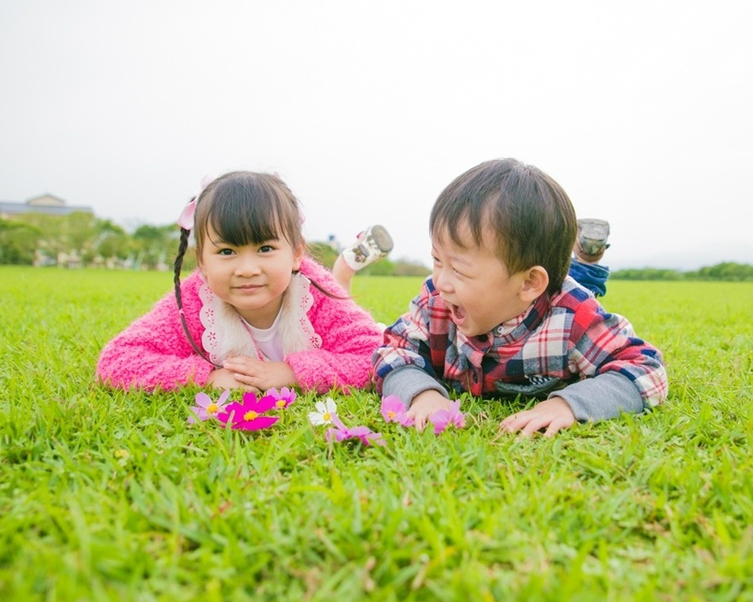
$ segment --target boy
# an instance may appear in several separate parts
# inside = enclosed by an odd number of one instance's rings
[[[590,293],[566,275],[578,228],[573,206],[562,188],[542,171],[512,159],[486,161],[455,179],[441,194],[433,207],[430,219],[434,261],[433,272],[405,315],[385,331],[384,344],[372,356],[377,390],[383,395],[396,395],[408,404],[417,427],[422,429],[433,412],[449,406],[449,395],[438,379],[443,379],[456,394],[466,390],[475,396],[524,395],[548,398],[530,409],[513,415],[501,422],[501,428],[530,434],[544,428],[547,437],[579,421],[606,419],[618,416],[620,412],[638,413],[663,401],[667,394],[666,372],[659,351],[635,336],[631,324],[620,315],[607,313]]]

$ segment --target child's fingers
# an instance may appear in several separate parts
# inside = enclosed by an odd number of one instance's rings
[[[529,436],[542,429],[549,426],[553,420],[553,416],[546,414],[540,414],[531,416],[527,423],[523,428],[521,434],[525,436]]]
[[[262,383],[260,378],[254,376],[241,373],[233,373],[234,378],[239,382],[244,385],[247,390],[251,390],[256,393],[260,393],[263,387],[263,383]]]
[[[571,421],[563,418],[557,418],[551,422],[543,436],[549,437],[554,436],[558,432],[563,429],[567,428],[571,425]]]
[[[529,412],[526,411],[510,415],[501,421],[500,428],[514,432],[524,427],[528,422]]]

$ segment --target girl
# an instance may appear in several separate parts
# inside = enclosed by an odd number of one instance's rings
[[[335,386],[365,388],[370,382],[370,360],[372,352],[381,344],[382,332],[367,312],[355,304],[345,291],[356,269],[385,255],[393,246],[385,229],[377,226],[358,237],[359,257],[365,253],[366,262],[338,261],[339,283],[327,269],[306,255],[301,229],[302,216],[295,196],[276,175],[233,171],[211,182],[187,206],[180,218],[181,240],[175,263],[175,291],[161,299],[150,312],[136,321],[104,347],[97,368],[97,378],[111,386],[124,389],[169,390],[191,383],[222,388],[240,387],[257,392],[298,384],[302,389],[324,392]],[[180,273],[192,225],[195,229],[198,270],[181,284]]]

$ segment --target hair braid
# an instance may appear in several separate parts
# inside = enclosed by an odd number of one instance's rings
[[[187,325],[183,309],[180,276],[182,268],[183,260],[187,251],[190,234],[190,230],[181,227],[181,232],[178,252],[174,261],[174,291],[182,327],[189,342],[196,353],[206,361],[217,368],[222,367],[211,361],[204,351],[200,348],[191,335]]]

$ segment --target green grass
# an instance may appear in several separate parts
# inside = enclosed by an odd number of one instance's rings
[[[552,439],[497,435],[497,422],[522,404],[464,399],[469,428],[438,437],[382,423],[375,393],[335,394],[346,423],[365,424],[386,434],[387,448],[330,447],[305,418],[316,398],[302,395],[278,426],[252,435],[185,423],[195,390],[151,395],[108,391],[93,383],[93,367],[104,343],[149,307],[171,286],[169,274],[0,268],[4,314],[0,322],[0,595],[1,600],[493,600],[753,600],[753,304],[753,284],[612,282],[604,306],[629,316],[638,333],[664,350],[672,388],[667,403],[651,414],[576,427]],[[418,288],[418,279],[357,278],[354,295],[386,323],[401,314]]]

